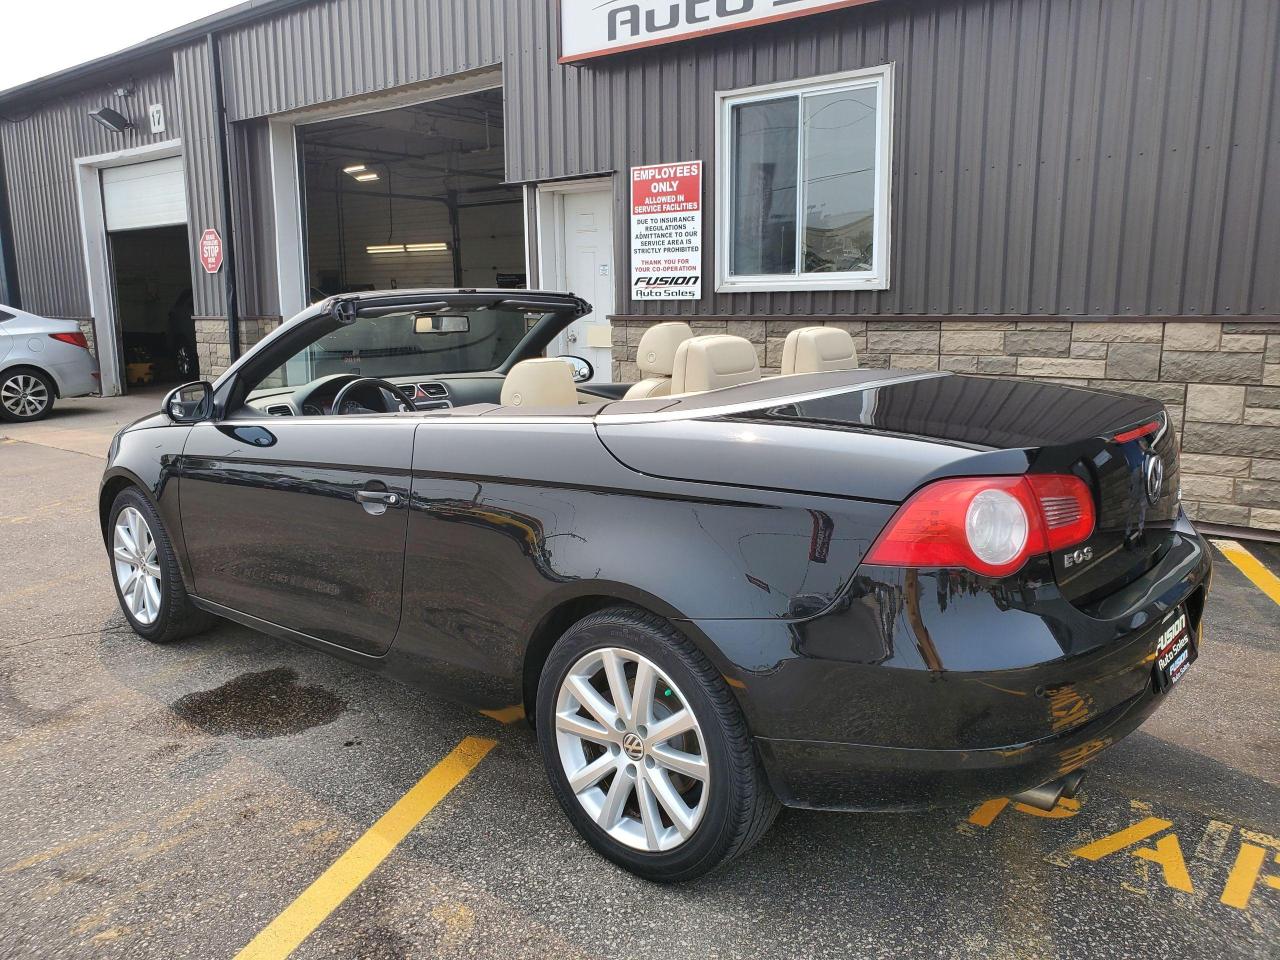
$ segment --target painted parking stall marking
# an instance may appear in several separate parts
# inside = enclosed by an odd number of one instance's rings
[[[1273,573],[1251,553],[1235,540],[1215,539],[1212,542],[1229,562],[1234,566],[1275,603],[1280,604],[1280,578]]]
[[[1187,894],[1210,894],[1219,902],[1240,912],[1259,906],[1262,892],[1280,891],[1280,839],[1263,832],[1212,819],[1201,830],[1199,839],[1190,847],[1192,866],[1183,844],[1183,837],[1195,837],[1194,829],[1174,819],[1158,816],[1147,802],[1132,799],[1130,823],[1081,843],[1091,830],[1070,843],[1061,855],[1051,854],[1045,859],[1056,866],[1070,868],[1074,862],[1102,862],[1139,861],[1135,866],[1151,865],[1158,882],[1169,890]],[[1083,811],[1081,798],[1061,798],[1053,809],[1046,811],[1006,798],[994,798],[974,808],[964,826],[990,829],[1010,813],[1047,820],[1063,820],[1075,817]],[[1280,907],[1280,895],[1266,900],[1269,907]],[[1130,880],[1121,884],[1131,892],[1141,892]]]
[[[439,802],[471,772],[496,744],[492,739],[467,737],[423,777],[292,903],[236,955],[236,960],[278,960],[289,955],[368,877]]]

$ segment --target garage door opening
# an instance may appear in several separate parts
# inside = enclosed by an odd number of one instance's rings
[[[376,113],[314,123],[299,128],[305,179],[306,262],[310,301],[349,291],[433,287],[522,287],[526,286],[522,189],[504,184],[503,107],[501,91],[493,89]]]
[[[124,365],[124,382],[131,390],[146,386],[182,383],[198,379],[188,235],[185,225],[109,232],[115,300]]]

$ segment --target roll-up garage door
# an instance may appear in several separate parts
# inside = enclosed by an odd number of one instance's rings
[[[107,231],[116,231],[182,224],[187,221],[183,157],[176,156],[158,160],[102,169],[102,178],[104,210]]]

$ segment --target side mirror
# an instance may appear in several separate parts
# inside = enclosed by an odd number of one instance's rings
[[[197,381],[180,386],[171,391],[164,399],[162,409],[176,424],[191,424],[210,419],[213,411],[213,385],[206,381]]]
[[[594,369],[592,364],[584,358],[572,355],[563,355],[559,358],[568,362],[572,370],[572,375],[574,383],[581,383],[589,381],[594,377]]]

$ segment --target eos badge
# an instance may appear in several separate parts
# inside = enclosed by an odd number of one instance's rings
[[[1145,483],[1147,500],[1154,506],[1158,503],[1162,491],[1164,479],[1164,468],[1162,460],[1156,456],[1148,455],[1145,467]]]
[[[1084,547],[1063,555],[1063,561],[1064,567],[1069,568],[1084,563],[1093,559],[1093,551],[1091,547]]]

